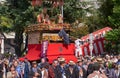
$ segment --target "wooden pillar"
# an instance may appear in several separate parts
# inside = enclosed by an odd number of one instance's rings
[[[5,38],[1,37],[1,54],[4,54],[4,39]]]

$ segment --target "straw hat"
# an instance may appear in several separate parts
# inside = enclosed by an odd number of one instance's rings
[[[65,58],[61,57],[57,59],[59,60],[57,61],[62,62],[60,61],[65,62]]]
[[[102,63],[104,63],[103,59],[101,58],[97,58],[97,62],[101,64]]]
[[[33,61],[32,64],[37,64],[37,62],[35,61]]]
[[[70,60],[68,64],[71,65],[75,65],[75,62],[71,60]]]

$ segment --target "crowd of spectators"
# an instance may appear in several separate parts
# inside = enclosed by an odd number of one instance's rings
[[[78,57],[78,61],[76,62],[72,60],[72,59],[67,62],[66,62],[65,58],[61,57],[59,57],[53,60],[54,61],[50,64],[48,59],[46,58],[41,58],[41,61],[35,61],[29,62],[27,58],[24,58],[24,62],[22,59],[22,61],[15,57],[11,59],[6,58],[2,58],[0,61],[0,78],[120,78],[120,55],[115,56],[111,55],[106,55],[104,56],[92,56],[94,57],[88,56],[82,56]]]

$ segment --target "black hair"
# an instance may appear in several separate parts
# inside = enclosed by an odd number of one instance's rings
[[[97,62],[95,62],[92,67],[93,67],[93,71],[98,71],[100,68],[100,64]]]
[[[65,61],[60,61],[59,64],[61,65],[65,63]]]

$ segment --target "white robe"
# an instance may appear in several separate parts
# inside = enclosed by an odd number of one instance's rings
[[[75,56],[77,57],[81,55],[82,55],[82,51],[81,44],[82,46],[81,41],[82,40],[78,39],[76,40],[75,41]]]

